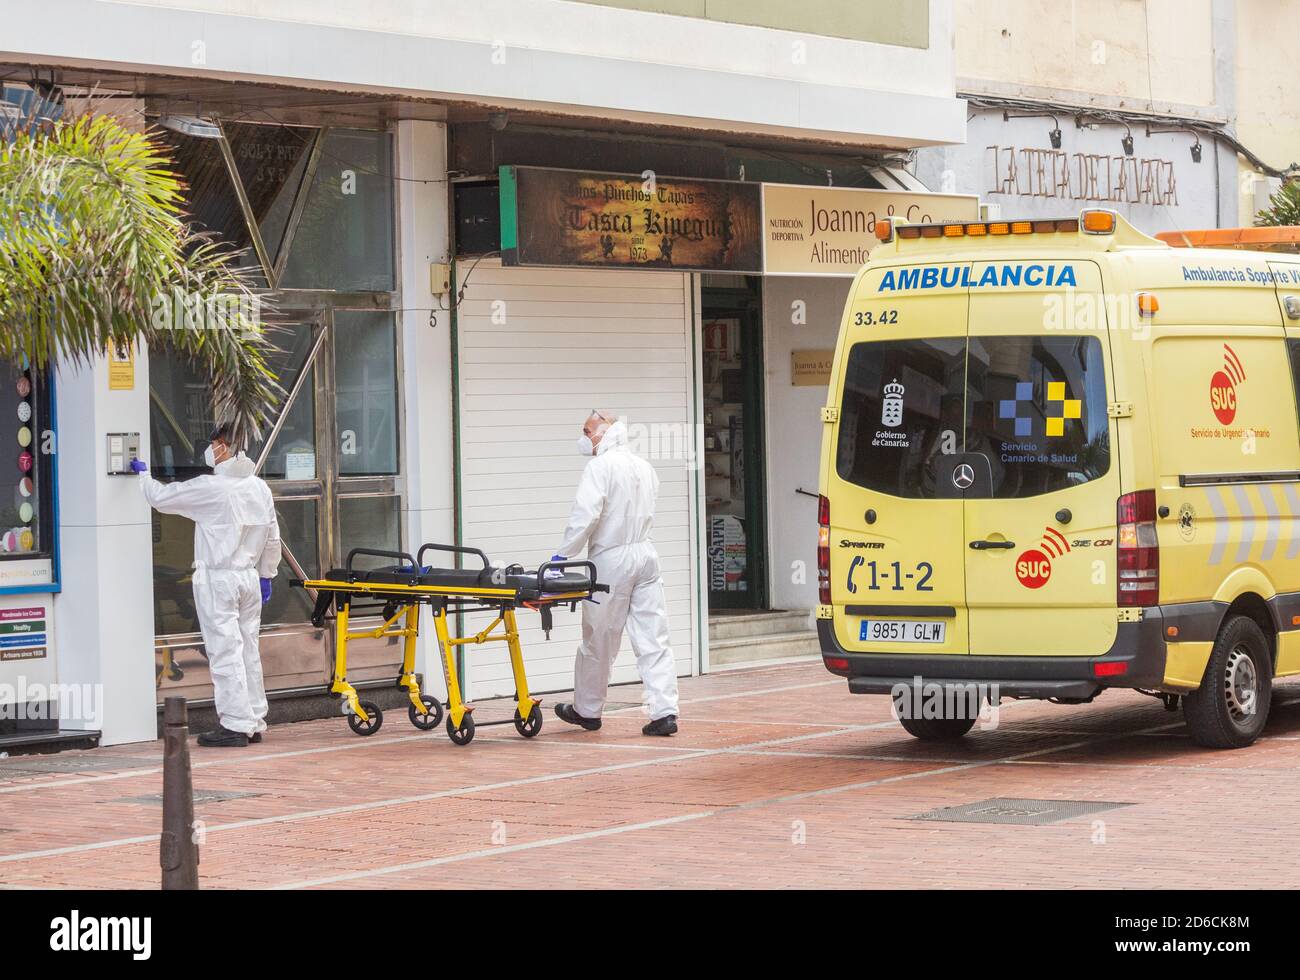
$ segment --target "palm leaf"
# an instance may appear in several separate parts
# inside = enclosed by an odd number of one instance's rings
[[[271,347],[261,316],[261,301],[237,264],[237,253],[194,230],[184,219],[184,182],[174,173],[158,132],[133,132],[112,116],[89,112],[63,120],[20,127],[12,143],[0,146],[0,360],[44,369],[61,362],[82,364],[114,345],[143,340],[150,348],[174,351],[212,381],[216,417],[233,422],[240,443],[256,439],[284,394],[266,360]]]

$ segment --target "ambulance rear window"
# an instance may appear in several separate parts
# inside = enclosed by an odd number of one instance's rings
[[[1093,336],[1016,336],[965,338],[894,340],[856,343],[849,352],[842,392],[835,470],[843,480],[871,490],[905,498],[951,497],[951,488],[939,478],[945,471],[942,456],[957,453],[978,453],[988,457],[992,480],[967,493],[1004,498],[1028,497],[1080,485],[1107,474],[1111,463],[1104,360],[1099,339]]]
[[[1100,340],[1094,336],[1018,336],[972,338],[969,351],[965,452],[986,455],[992,472],[992,495],[997,498],[1029,497],[1083,484],[1106,474],[1110,466],[1109,428],[1104,363]]]
[[[863,342],[853,345],[849,353],[843,389],[836,458],[836,471],[846,482],[899,497],[926,498],[939,496],[936,479],[941,455],[960,450],[964,396],[963,383],[966,354],[965,338]]]

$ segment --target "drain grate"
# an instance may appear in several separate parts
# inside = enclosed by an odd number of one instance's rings
[[[204,804],[264,796],[264,793],[194,789],[193,794],[193,801],[196,806]],[[120,798],[119,802],[124,802],[145,805],[154,805],[161,806],[163,801],[163,795],[159,793],[146,795]]]
[[[81,756],[71,756],[63,754],[47,755],[17,756],[0,759],[0,775],[10,774],[19,775],[26,773],[58,773],[120,770],[161,766],[161,758],[147,758],[92,754]]]
[[[1018,798],[995,798],[977,802],[928,811],[904,819],[949,822],[1010,824],[1015,825],[1044,825],[1110,810],[1135,805],[1121,802],[1029,799]]]

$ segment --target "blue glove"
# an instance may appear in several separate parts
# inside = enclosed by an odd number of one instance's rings
[[[129,465],[130,470],[135,473],[139,473],[146,472],[148,468],[146,463],[144,461],[137,458],[132,460]]]
[[[261,591],[262,603],[265,604],[270,600],[272,592],[272,579],[268,578],[259,578]]]
[[[567,561],[567,557],[562,555],[557,554],[552,556],[551,561],[554,562],[560,562]]]

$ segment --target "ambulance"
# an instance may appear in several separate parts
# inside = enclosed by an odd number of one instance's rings
[[[922,739],[959,739],[979,718],[973,706],[1024,698],[1083,705],[1112,688],[1136,689],[1182,711],[1192,738],[1205,747],[1233,748],[1251,745],[1266,725],[1275,680],[1300,673],[1300,256],[1232,250],[1176,249],[1135,229],[1112,211],[1089,209],[1070,219],[919,224],[879,221],[880,243],[854,281],[843,316],[823,420],[819,511],[817,627],[825,666],[857,693],[891,696],[904,729]]]

